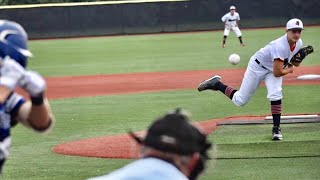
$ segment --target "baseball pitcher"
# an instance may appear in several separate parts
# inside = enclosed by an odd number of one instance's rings
[[[232,100],[235,105],[240,106],[247,104],[262,81],[264,80],[267,88],[267,99],[270,101],[271,111],[273,119],[272,140],[282,140],[283,138],[280,127],[280,121],[282,109],[282,82],[283,76],[293,72],[295,66],[299,66],[300,64],[307,55],[313,52],[312,46],[303,47],[302,39],[300,39],[303,28],[303,24],[301,20],[295,18],[288,21],[286,27],[286,34],[279,38],[271,42],[262,48],[253,55],[250,60],[243,78],[241,86],[239,90],[237,90],[221,82],[221,77],[217,75],[209,79],[204,81],[199,85],[198,90],[201,91],[210,89],[215,91],[219,90]]]

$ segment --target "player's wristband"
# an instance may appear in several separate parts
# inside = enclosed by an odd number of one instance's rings
[[[33,105],[39,106],[43,104],[44,103],[44,99],[42,94],[36,97],[30,97],[32,104]]]

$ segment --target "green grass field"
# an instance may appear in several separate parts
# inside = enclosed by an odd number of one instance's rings
[[[53,130],[47,135],[36,134],[19,125],[11,131],[13,144],[10,158],[5,164],[3,179],[14,180],[23,179],[38,180],[48,179],[52,180],[59,179],[78,180],[108,173],[132,161],[124,159],[113,159],[91,158],[59,155],[52,152],[51,148],[59,143],[87,138],[125,133],[129,130],[138,131],[145,130],[154,119],[172,108],[181,107],[190,111],[193,115],[193,120],[200,121],[228,116],[269,114],[270,110],[269,103],[266,99],[266,88],[260,87],[247,107],[236,107],[221,94],[205,92],[200,94],[194,90],[185,90],[151,93],[145,93],[125,95],[102,96],[87,98],[75,98],[50,101],[57,121]],[[58,76],[107,74],[162,71],[171,71],[221,69],[245,67],[251,55],[270,41],[284,34],[284,29],[263,29],[259,30],[243,30],[245,47],[240,47],[237,38],[231,33],[227,42],[227,48],[221,49],[222,32],[209,32],[108,37],[30,41],[30,47],[35,57],[29,61],[29,68],[38,71],[45,76]],[[217,146],[217,159],[210,162],[206,174],[200,179],[320,179],[320,124],[294,124],[292,125],[283,125],[284,141],[280,142],[273,142],[269,140],[271,136],[271,125],[231,126],[222,126],[209,137]],[[309,85],[305,86],[284,86],[283,114],[306,113],[319,113],[320,101],[319,93],[320,85]],[[304,44],[312,44],[316,50],[320,48],[320,39],[316,38],[320,30],[320,27],[307,28],[303,35]],[[320,65],[319,54],[314,53],[307,58],[303,66]],[[241,64],[234,66],[229,64],[227,58],[230,53],[238,53],[241,57]],[[295,156],[306,156],[297,158]]]

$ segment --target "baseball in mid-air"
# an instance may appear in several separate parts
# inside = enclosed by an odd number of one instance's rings
[[[237,65],[240,61],[240,56],[237,54],[232,54],[228,57],[230,58],[228,59],[231,64],[233,65]]]

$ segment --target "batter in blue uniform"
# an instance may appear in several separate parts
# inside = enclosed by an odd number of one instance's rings
[[[0,171],[9,155],[11,143],[10,129],[18,123],[20,123],[26,127],[42,133],[48,131],[53,126],[54,118],[53,114],[51,113],[51,109],[45,94],[46,86],[46,82],[37,72],[26,70],[27,62],[27,58],[32,56],[32,53],[28,50],[27,45],[28,38],[26,33],[22,26],[15,22],[4,20],[0,20]],[[28,93],[30,97],[30,100],[26,100],[21,96],[15,92],[16,87],[20,87]]]

